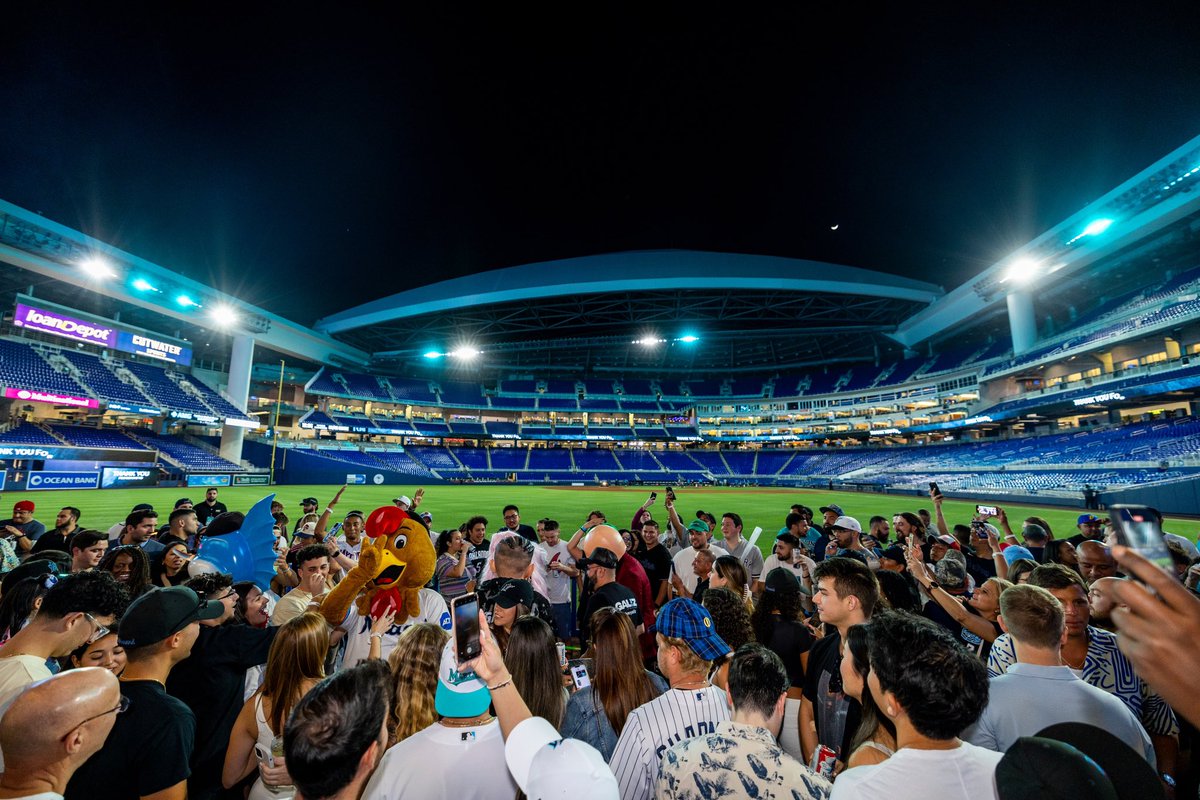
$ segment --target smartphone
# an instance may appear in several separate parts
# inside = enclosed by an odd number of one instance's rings
[[[653,490],[650,494],[650,500],[653,501],[657,499],[657,492]]]
[[[935,495],[940,495],[942,494],[936,482],[931,481],[929,484],[930,492]]]
[[[591,685],[586,666],[582,664],[575,664],[571,668],[572,679],[577,690],[585,688]]]
[[[479,623],[478,619],[479,611],[479,605],[477,595],[472,593],[455,598],[452,602],[453,621],[452,625],[456,646],[456,653],[459,664],[469,661],[479,656],[481,652]]]
[[[998,516],[999,512],[998,507],[986,505],[980,505],[976,504],[975,508],[978,515],[993,517]]]
[[[668,485],[665,489],[667,499],[674,503],[676,499],[674,488]]]
[[[275,760],[270,750],[259,743],[255,743],[254,750],[257,760],[268,767],[275,768]]]
[[[1147,506],[1117,504],[1108,506],[1112,523],[1116,533],[1117,542],[1134,550],[1144,557],[1170,572],[1174,573],[1174,566],[1156,513]]]
[[[327,533],[327,536],[336,537],[343,527],[343,523],[338,522],[331,527]]]

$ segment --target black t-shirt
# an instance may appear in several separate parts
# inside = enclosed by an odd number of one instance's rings
[[[191,708],[196,717],[196,744],[188,790],[189,800],[206,800],[215,796],[221,786],[221,775],[226,747],[234,724],[244,702],[245,673],[249,668],[266,663],[270,647],[279,629],[273,626],[262,630],[241,623],[215,627],[202,625],[196,642],[189,657],[175,666],[167,680],[167,691]]]
[[[797,620],[787,620],[776,618],[769,641],[763,644],[779,656],[785,667],[792,687],[803,687],[805,674],[800,655],[812,649],[815,638],[805,625]]]
[[[580,629],[584,636],[590,638],[590,620],[592,615],[596,610],[607,607],[611,607],[616,611],[624,613],[630,617],[635,629],[639,625],[643,624],[642,616],[634,593],[628,588],[618,582],[614,581],[594,590],[588,602],[584,616],[580,621]]]
[[[483,583],[477,587],[476,592],[480,608],[485,614],[487,621],[491,621],[496,596],[503,585],[513,579],[507,578],[493,578]],[[533,607],[530,613],[548,623],[554,628],[554,620],[549,601],[534,589],[533,594]]]
[[[75,772],[63,795],[70,800],[133,800],[165,790],[187,779],[190,774],[189,762],[196,739],[196,719],[191,709],[178,699],[167,694],[155,680],[121,682],[120,692],[129,698],[129,708],[118,716],[102,748]]]
[[[991,558],[982,558],[970,552],[964,551],[967,572],[974,580],[976,586],[980,585],[987,580],[997,576],[995,560]]]
[[[485,538],[477,545],[472,544],[471,548],[467,551],[467,572],[474,581],[480,581],[486,568],[490,553],[490,540]]]
[[[47,531],[37,539],[30,552],[35,554],[48,550],[56,550],[70,553],[70,551],[67,545],[71,536],[64,536],[60,529],[54,528]]]
[[[537,545],[538,541],[536,529],[524,523],[518,525],[518,527],[515,532],[517,533],[527,540]]]
[[[649,550],[645,550],[637,555],[637,560],[642,566],[650,582],[651,598],[657,598],[662,584],[670,579],[672,564],[672,559],[666,547],[660,544]]]
[[[709,579],[707,578],[698,582],[692,598],[696,603],[701,604],[703,603],[703,597],[709,586]]]
[[[228,511],[227,507],[219,501],[210,506],[206,501],[194,506],[200,525],[205,526],[213,519],[223,513]]]
[[[840,668],[841,658],[840,634],[833,630],[811,647],[808,662],[808,670],[804,678],[803,696],[812,703],[819,743],[835,750],[844,763],[849,756],[849,745],[861,720],[861,707],[859,702],[839,691],[831,691],[841,688]]]

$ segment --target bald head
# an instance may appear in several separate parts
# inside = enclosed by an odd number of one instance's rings
[[[1091,582],[1088,595],[1092,618],[1098,621],[1106,621],[1110,619],[1113,611],[1117,606],[1112,588],[1125,579],[1112,577],[1104,577]]]
[[[1078,565],[1081,575],[1089,585],[1098,579],[1115,577],[1117,573],[1117,566],[1109,548],[1100,542],[1091,540],[1085,540],[1078,545],[1077,550]]]
[[[72,771],[101,748],[115,721],[115,711],[121,699],[118,680],[110,670],[92,667],[70,670],[32,684],[17,696],[0,721],[0,748],[4,755],[6,773],[16,774],[48,769],[58,771],[54,766],[61,764],[67,779]]]

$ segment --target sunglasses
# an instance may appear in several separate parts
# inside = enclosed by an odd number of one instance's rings
[[[83,612],[84,616],[95,626],[95,630],[91,636],[85,641],[87,645],[92,644],[110,633],[110,629],[101,624],[93,615],[88,612]]]
[[[116,707],[86,719],[74,726],[65,734],[61,737],[60,741],[63,741],[75,730],[90,722],[110,714],[120,714],[125,712],[131,703],[127,696],[121,695],[119,701]]]

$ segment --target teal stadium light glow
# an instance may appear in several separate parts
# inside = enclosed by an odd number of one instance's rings
[[[688,334],[680,337],[678,341],[685,343],[694,343],[699,341],[699,337],[691,334]]]
[[[433,359],[441,359],[444,355],[443,353],[436,351],[428,351],[423,354],[424,358],[433,360]]]
[[[160,290],[148,281],[143,278],[137,278],[132,283],[132,287],[138,291],[149,292],[158,292]]]
[[[180,294],[175,298],[175,302],[180,306],[185,308],[194,307],[199,308],[200,304],[189,296],[185,294]]]
[[[1114,220],[1110,218],[1098,218],[1088,223],[1082,232],[1068,241],[1067,244],[1070,245],[1075,243],[1082,238],[1096,236],[1103,234],[1114,224]]]

